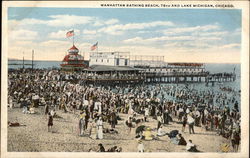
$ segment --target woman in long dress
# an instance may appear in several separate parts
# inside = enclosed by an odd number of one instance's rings
[[[99,118],[97,122],[97,139],[103,139],[103,124],[102,117],[99,117]]]
[[[91,119],[90,122],[90,127],[89,125],[90,128],[89,133],[90,131],[89,136],[90,138],[95,139],[96,139],[97,134],[96,129],[97,131],[96,126],[96,124],[94,120]]]

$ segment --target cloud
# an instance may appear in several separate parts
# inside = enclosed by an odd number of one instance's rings
[[[196,32],[192,33],[192,35],[197,36],[222,36],[227,35],[230,33],[227,31],[215,31],[213,32]]]
[[[21,29],[17,30],[14,30],[10,32],[9,33],[9,39],[12,40],[32,40],[37,38],[38,36],[38,32],[32,31],[30,30]]]
[[[186,36],[159,36],[161,37],[145,38],[140,37],[136,37],[129,39],[123,40],[123,43],[132,44],[152,44],[156,42],[165,41],[196,41],[194,40],[201,41],[206,41],[215,40],[219,40],[222,38],[218,37],[202,37]]]
[[[66,30],[60,30],[56,32],[52,32],[48,34],[49,39],[50,38],[57,39],[62,39],[66,38],[66,34],[69,30],[73,30],[73,29],[70,29]],[[80,30],[76,29],[74,29],[74,30],[75,36],[81,35],[80,34]]]
[[[207,49],[188,48],[182,47],[165,47],[167,46],[159,47],[151,47],[150,45],[146,45],[142,46],[143,45],[132,46],[130,45],[126,46],[122,45],[124,46],[100,46],[99,49],[100,52],[104,52],[106,51],[108,52],[113,51],[130,52],[131,56],[135,55],[150,56],[164,56],[165,61],[170,62],[191,62],[212,63],[238,63],[240,62],[240,58],[239,51],[235,50],[220,50],[220,53],[218,53],[219,48],[213,48],[211,47]],[[176,42],[172,44],[174,45],[173,46],[176,44],[180,44],[180,42]]]
[[[98,30],[98,32],[105,33],[113,35],[120,35],[124,33],[124,31],[131,30],[138,30],[150,28],[160,26],[174,26],[174,23],[173,23],[169,21],[152,21],[154,22],[144,23],[134,23],[122,24],[118,24],[105,27],[102,28]]]
[[[208,25],[200,26],[188,27],[172,28],[168,29],[164,31],[164,34],[169,35],[175,34],[188,33],[192,33],[196,32],[199,33],[205,31],[216,30],[220,28],[219,25],[215,24],[216,25]]]
[[[46,48],[51,47],[55,47],[65,45],[69,45],[69,42],[67,41],[53,40],[48,40],[50,41],[46,41],[39,43],[42,45],[44,45],[42,46]]]
[[[117,19],[112,19],[108,20],[104,23],[107,25],[111,25],[119,22],[119,20]]]
[[[87,24],[93,22],[94,18],[89,16],[84,16],[70,15],[64,14],[66,15],[52,15],[48,17],[51,19],[45,20],[30,18],[28,18],[17,21],[18,20],[9,20],[10,23],[14,23],[20,25],[34,25],[41,24],[50,26],[55,27],[69,27],[77,25],[82,25]]]
[[[98,32],[94,30],[88,30],[86,29],[82,31],[83,34],[92,35],[96,34]]]
[[[38,60],[62,60],[65,55],[67,52],[67,51],[72,45],[70,41],[50,40],[46,41],[40,42],[26,41],[28,42],[19,42],[19,41],[12,43],[9,49],[8,57],[11,58],[15,58],[22,59],[22,53],[20,52],[24,52],[25,58],[26,59],[31,59],[31,50],[34,50],[35,52],[35,59]]]
[[[85,16],[68,15],[52,15],[48,17],[52,18],[52,20],[50,20],[46,21],[46,23],[50,26],[56,26],[54,27],[63,26],[68,27],[80,24],[85,24],[90,23],[93,19],[93,17]]]
[[[70,27],[78,25],[83,25],[92,23],[93,26],[95,26],[112,25],[117,23],[120,21],[117,19],[113,19],[115,18],[105,20],[97,19],[96,17],[88,16],[80,16],[74,15],[65,14],[61,15],[51,15],[47,17],[50,19],[44,20],[40,19],[28,18],[20,20],[8,20],[10,29],[12,29],[18,25],[18,26],[37,25],[47,25],[53,27]]]
[[[241,46],[241,44],[239,43],[233,43],[229,44],[223,45],[219,48],[223,49],[227,48],[225,49],[236,48],[240,48]]]
[[[107,25],[111,25],[115,24],[119,22],[119,20],[117,19],[111,18],[113,19],[108,20],[104,21],[106,20],[96,19],[93,25],[94,26],[100,26]]]

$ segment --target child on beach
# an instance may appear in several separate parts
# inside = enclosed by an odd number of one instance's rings
[[[138,141],[138,147],[137,145],[138,152],[144,152],[144,146],[141,140]]]

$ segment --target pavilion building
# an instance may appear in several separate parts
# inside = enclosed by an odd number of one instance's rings
[[[71,70],[75,71],[77,70],[81,70],[88,67],[85,63],[84,65],[84,57],[77,53],[79,53],[78,47],[77,49],[75,45],[73,45],[68,51],[68,53],[64,58],[61,65],[61,69],[66,70]]]

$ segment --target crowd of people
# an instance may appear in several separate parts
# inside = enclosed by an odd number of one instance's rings
[[[81,74],[76,73],[60,72],[57,70],[33,70],[31,73],[29,69],[24,71],[16,70],[8,73],[8,103],[11,109],[15,103],[20,105],[24,113],[34,113],[34,107],[43,106],[45,115],[48,115],[48,131],[52,131],[53,121],[53,116],[55,116],[55,111],[60,110],[67,112],[71,112],[79,115],[79,136],[83,136],[89,128],[88,136],[93,139],[104,139],[103,132],[117,132],[116,125],[120,119],[119,114],[122,113],[129,115],[125,122],[130,132],[139,122],[146,122],[151,118],[157,120],[157,126],[158,136],[163,136],[167,134],[162,132],[162,124],[166,125],[174,121],[182,123],[182,131],[184,134],[187,124],[189,129],[189,134],[195,134],[195,127],[198,126],[206,130],[216,131],[220,135],[231,140],[234,151],[237,151],[240,141],[240,97],[240,91],[232,90],[228,92],[206,88],[197,88],[193,86],[181,84],[182,85],[170,84],[156,84],[152,85],[146,84],[116,86],[102,85],[89,85],[75,81],[82,78]],[[110,127],[103,128],[103,122],[109,123]],[[186,144],[192,145],[192,141],[188,141]],[[177,136],[182,137],[182,135]]]

